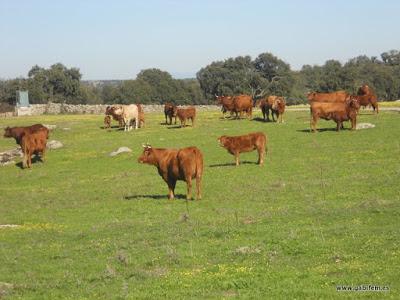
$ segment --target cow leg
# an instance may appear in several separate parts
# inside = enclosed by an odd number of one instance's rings
[[[336,121],[337,125],[336,131],[339,132],[341,128],[342,125],[340,121]]]
[[[176,180],[169,180],[168,183],[169,193],[168,198],[171,200],[175,199],[174,198],[174,191],[176,184]]]
[[[23,154],[22,167],[25,168],[27,167],[27,154],[25,153]]]
[[[264,161],[264,156],[265,150],[264,148],[260,146],[260,147],[257,148],[258,154],[259,158],[258,156],[258,161],[257,163],[261,166],[263,165]]]
[[[41,159],[42,163],[43,162],[44,164],[45,160],[46,146],[44,146],[44,148],[42,152]]]
[[[197,196],[197,200],[200,200],[201,198],[201,174],[197,174],[196,177],[196,186]]]
[[[191,192],[192,186],[192,177],[190,176],[186,176],[188,177],[184,180],[187,182],[187,193],[186,198],[187,200],[191,200],[192,196]]]
[[[318,117],[314,116],[316,117],[312,116],[311,123],[311,129],[313,132],[317,132],[316,127],[318,121]]]
[[[235,153],[235,158],[236,166],[239,166],[240,162],[239,157],[240,153],[238,152]]]

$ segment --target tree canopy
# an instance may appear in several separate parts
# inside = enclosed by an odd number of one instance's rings
[[[262,53],[253,59],[249,56],[240,56],[228,58],[222,61],[215,61],[200,69],[194,79],[175,79],[168,72],[155,68],[142,70],[134,79],[107,82],[100,84],[95,84],[81,81],[81,74],[79,68],[68,68],[59,62],[46,69],[37,65],[33,66],[29,71],[26,78],[20,78],[0,81],[0,103],[15,103],[17,90],[29,90],[30,103],[45,103],[52,102],[89,104],[102,103],[144,103],[142,104],[173,102],[177,104],[201,104],[214,103],[215,95],[225,95],[248,94],[255,98],[271,95],[281,95],[287,98],[289,104],[306,102],[305,94],[310,91],[329,92],[340,90],[345,90],[351,93],[355,93],[360,85],[368,84],[375,90],[380,100],[395,100],[400,98],[400,50],[390,50],[381,54],[380,58],[361,55],[353,58],[344,63],[333,59],[328,60],[322,65],[305,65],[298,71],[292,70],[289,64],[269,52]]]

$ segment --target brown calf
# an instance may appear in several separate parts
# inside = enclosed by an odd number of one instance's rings
[[[190,119],[192,123],[192,128],[194,125],[196,114],[196,108],[192,106],[191,107],[185,108],[178,108],[177,111],[177,115],[180,121],[181,125],[181,127],[185,127],[186,126],[186,122],[189,118]]]
[[[187,200],[191,199],[192,179],[196,178],[197,200],[201,199],[201,183],[203,171],[203,156],[201,151],[195,147],[190,147],[179,149],[169,149],[153,148],[149,145],[143,145],[143,153],[138,159],[138,163],[144,163],[153,165],[157,167],[159,175],[162,177],[167,184],[169,189],[169,193],[168,198],[173,200],[175,195],[174,192],[177,180],[181,180],[187,182]]]
[[[220,146],[224,147],[229,153],[235,156],[236,166],[238,166],[240,162],[239,161],[239,157],[240,153],[245,152],[250,152],[257,149],[259,155],[258,160],[258,165],[263,165],[264,161],[264,156],[267,150],[266,143],[267,145],[267,138],[265,134],[261,132],[251,133],[246,135],[238,136],[222,136],[218,138],[218,143],[219,141]]]
[[[41,129],[34,132],[28,133],[26,132],[22,134],[21,141],[21,146],[23,153],[23,168],[30,168],[32,164],[31,159],[32,155],[41,153],[41,159],[43,163],[45,160],[45,156],[46,146],[48,134],[47,130]]]

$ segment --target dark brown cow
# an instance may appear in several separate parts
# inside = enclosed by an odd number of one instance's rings
[[[267,150],[266,143],[267,145],[267,138],[265,134],[261,132],[256,132],[245,135],[239,136],[222,136],[218,138],[218,143],[219,141],[220,146],[224,147],[230,153],[235,156],[236,166],[240,165],[239,164],[239,157],[240,153],[245,152],[250,152],[257,149],[259,155],[258,162],[259,165],[263,165],[264,161],[264,156]]]
[[[124,127],[124,122],[123,118],[122,113],[117,114],[116,111],[120,111],[117,109],[122,106],[113,105],[111,106],[107,106],[105,112],[106,116],[109,115],[116,121],[118,121],[119,125],[119,129],[120,128]],[[111,128],[111,123],[110,126]]]
[[[238,95],[233,97],[233,103],[234,109],[232,110],[236,113],[236,117],[238,117],[238,114],[242,115],[242,113],[246,113],[249,118],[251,119],[252,117],[253,101],[251,96],[247,95]]]
[[[314,102],[345,102],[345,101],[350,99],[350,94],[344,91],[336,91],[338,92],[326,93],[322,93],[312,92],[307,94],[307,98],[309,102],[309,103]]]
[[[229,96],[217,96],[216,94],[217,104],[221,105],[221,110],[223,114],[223,117],[225,117],[225,113],[228,112],[230,112],[231,117],[232,116],[234,112],[234,108],[233,97]]]
[[[356,129],[356,122],[358,111],[360,106],[357,100],[352,97],[344,103],[338,102],[311,102],[310,105],[311,119],[310,124],[312,132],[316,132],[316,127],[317,123],[320,118],[327,120],[333,120],[336,122],[337,126],[336,130],[339,131],[343,126],[343,121],[351,120],[351,128],[352,130]]]
[[[28,133],[32,133],[39,130],[45,130],[47,134],[47,139],[49,131],[46,127],[41,124],[34,124],[34,125],[22,127],[9,127],[5,128],[4,136],[5,138],[9,138],[13,137],[15,139],[16,143],[20,145],[21,147],[21,141],[23,134]]]
[[[196,108],[193,106],[186,108],[178,108],[177,111],[177,115],[180,121],[181,125],[181,127],[185,127],[186,126],[186,122],[189,118],[190,119],[192,123],[192,128],[194,125],[196,114]]]
[[[279,123],[283,123],[283,114],[285,110],[286,103],[284,98],[279,96],[275,96],[271,95],[273,96],[268,96],[267,98],[263,99],[259,102],[259,106],[263,114],[263,117],[264,121],[270,121],[269,116],[270,109],[271,111],[272,118],[275,123],[275,119],[274,116],[276,116]]]
[[[177,120],[177,106],[171,103],[167,102],[166,104],[165,102],[164,109],[165,119],[165,123],[170,125],[172,124],[172,119],[174,116],[175,120],[174,124],[176,124]],[[169,119],[169,123],[168,123],[167,118]]]
[[[371,88],[367,85],[363,84],[358,90],[357,95],[356,97],[359,102],[360,106],[361,106],[365,107],[371,105],[373,108],[375,114],[379,113],[379,110],[377,97],[375,93],[372,88]]]
[[[47,145],[48,132],[47,128],[43,129],[43,128],[33,132],[23,132],[21,139],[21,146],[23,153],[23,168],[30,168],[32,164],[31,158],[33,154],[39,155],[41,152],[41,159],[43,163],[45,161],[46,143]]]
[[[159,175],[164,179],[168,186],[169,190],[168,198],[173,200],[175,195],[174,192],[177,180],[181,180],[187,182],[187,200],[191,199],[192,179],[196,178],[197,198],[199,201],[201,198],[201,183],[203,171],[203,156],[201,151],[195,147],[190,147],[179,149],[169,149],[153,148],[149,145],[143,145],[144,149],[142,154],[138,159],[138,163],[144,163],[153,165],[157,167]]]

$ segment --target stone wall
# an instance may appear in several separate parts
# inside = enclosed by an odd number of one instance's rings
[[[55,114],[104,114],[105,110],[108,105],[74,105],[68,104],[51,103],[47,104],[34,104],[29,106],[30,115]],[[162,105],[142,105],[145,112],[163,112],[164,106]],[[213,105],[196,105],[197,110],[202,111],[211,111],[220,110],[220,107]]]

